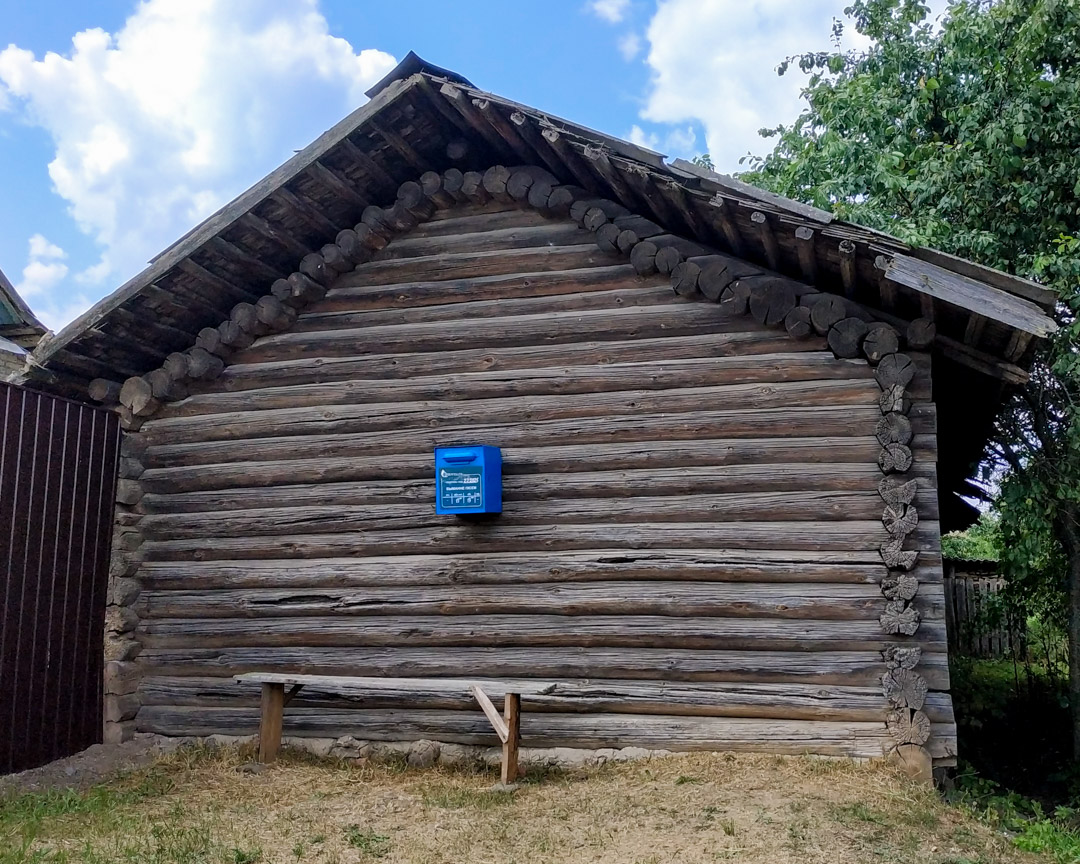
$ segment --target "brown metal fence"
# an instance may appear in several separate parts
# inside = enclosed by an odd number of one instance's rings
[[[120,430],[115,414],[7,384],[0,383],[0,417],[4,421],[0,441],[0,598],[4,602],[0,619],[0,773],[22,770],[73,753],[101,740],[104,618]]]

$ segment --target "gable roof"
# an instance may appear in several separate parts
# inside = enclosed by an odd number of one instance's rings
[[[538,164],[563,181],[617,202],[680,235],[855,300],[884,321],[901,324],[918,317],[932,317],[937,325],[935,386],[943,427],[955,411],[957,434],[941,437],[940,460],[958,473],[948,485],[959,490],[971,460],[977,458],[1005,389],[1024,380],[1036,340],[1053,331],[1054,294],[1040,285],[931,250],[914,248],[886,234],[835,219],[832,214],[783,198],[678,159],[668,163],[662,154],[477,89],[461,76],[411,55],[371,90],[371,100],[156,257],[146,269],[56,335],[43,339],[29,361],[51,386],[85,399],[87,382],[100,376],[118,382],[158,367],[169,353],[190,348],[201,328],[219,324],[238,302],[253,302],[267,293],[273,280],[288,276],[302,256],[332,242],[339,231],[356,224],[366,206],[394,201],[399,184],[429,170],[485,168],[494,164]]]
[[[47,331],[16,291],[9,279],[0,270],[0,336],[24,349],[33,348]]]

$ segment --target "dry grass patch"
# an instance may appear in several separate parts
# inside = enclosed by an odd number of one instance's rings
[[[766,864],[874,862],[953,864],[1037,861],[962,811],[943,804],[932,790],[912,785],[884,766],[807,759],[699,754],[567,772],[534,771],[516,792],[493,789],[494,772],[441,769],[415,771],[393,766],[352,766],[316,760],[287,751],[279,763],[258,774],[243,771],[249,752],[194,749],[168,755],[152,766],[87,792],[24,795],[0,802],[0,864],[113,864],[340,864],[371,861],[433,864],[465,862],[617,862],[653,864],[735,861]]]

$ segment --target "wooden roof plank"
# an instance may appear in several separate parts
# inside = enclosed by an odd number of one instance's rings
[[[915,291],[1039,337],[1048,336],[1057,330],[1057,325],[1034,303],[995,287],[979,282],[964,275],[906,255],[896,254],[890,258],[884,277]]]

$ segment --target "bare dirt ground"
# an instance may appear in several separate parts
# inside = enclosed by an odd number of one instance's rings
[[[168,753],[120,778],[81,792],[11,793],[0,799],[0,864],[112,863],[227,864],[382,861],[439,864],[498,862],[626,862],[630,864],[694,863],[730,860],[758,864],[852,864],[866,862],[981,864],[1045,860],[1017,851],[1005,838],[960,809],[945,805],[930,787],[914,785],[886,766],[797,758],[698,754],[564,771],[534,769],[516,791],[492,789],[496,776],[490,769],[408,768],[403,765],[347,765],[287,752],[275,766],[253,771],[250,750],[189,748]]]

